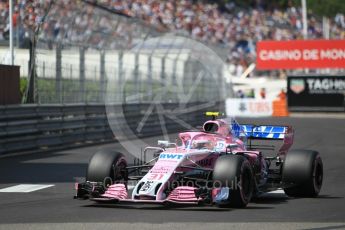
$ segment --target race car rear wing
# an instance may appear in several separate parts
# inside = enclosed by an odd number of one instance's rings
[[[241,131],[240,136],[244,136],[251,139],[267,139],[282,140],[284,139],[286,134],[288,134],[290,130],[291,132],[291,127],[289,126],[283,126],[263,125],[240,125],[241,127],[242,133]]]
[[[265,125],[258,125],[246,124],[242,125],[238,124],[232,124],[233,132],[234,130],[237,135],[236,136],[249,139],[250,140],[256,139],[267,140],[279,140],[283,141],[283,143],[280,148],[278,154],[280,155],[284,155],[292,145],[293,144],[293,140],[294,132],[291,126],[287,126]],[[251,147],[251,141],[250,143],[249,141],[250,145]]]

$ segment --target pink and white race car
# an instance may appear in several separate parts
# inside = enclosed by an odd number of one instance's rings
[[[86,182],[76,184],[76,193],[75,198],[111,203],[144,203],[197,205],[195,204],[215,205],[226,207],[245,207],[252,198],[266,192],[282,188],[288,196],[301,197],[314,197],[318,195],[322,186],[323,174],[323,168],[322,161],[318,152],[310,150],[289,150],[293,142],[293,129],[289,126],[259,125],[240,125],[235,120],[215,119],[220,114],[216,112],[207,112],[213,119],[205,122],[201,130],[196,130],[179,133],[180,144],[166,141],[158,141],[158,147],[147,147],[144,151],[144,159],[138,164],[129,166],[123,154],[114,151],[102,150],[93,155],[90,160],[86,177]],[[255,144],[251,143],[258,140],[262,142],[275,141],[281,142],[278,150],[274,152],[274,156],[267,156],[268,150],[273,150],[273,146],[265,144]],[[146,162],[146,156],[151,153],[153,158]],[[130,183],[134,184],[134,189],[129,189]]]

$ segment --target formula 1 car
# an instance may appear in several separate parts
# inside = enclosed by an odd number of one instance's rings
[[[179,133],[180,144],[166,141],[158,141],[158,147],[146,147],[144,151],[144,160],[139,164],[129,166],[123,154],[118,152],[101,150],[90,159],[85,183],[75,183],[76,193],[75,198],[88,199],[99,202],[114,203],[129,203],[184,204],[188,205],[201,204],[240,208],[247,206],[252,198],[266,192],[282,188],[288,196],[299,197],[314,197],[318,195],[322,186],[323,174],[323,166],[321,158],[318,152],[310,150],[289,150],[293,142],[293,130],[291,126],[259,125],[240,125],[234,120],[216,119],[219,114],[218,112],[207,112],[206,114],[212,116],[211,120],[205,122],[201,130],[195,130]],[[267,141],[271,140],[283,142],[273,156],[265,156],[265,150],[269,145],[252,145],[253,140]],[[153,158],[146,163],[146,156],[151,151]],[[130,194],[129,184],[134,181],[135,185]]]

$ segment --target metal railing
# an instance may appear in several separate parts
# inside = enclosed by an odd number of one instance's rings
[[[114,136],[108,122],[109,116],[117,116],[117,114],[107,114],[105,105],[99,104],[85,104],[63,105],[59,104],[43,105],[31,104],[33,105],[0,106],[0,155],[16,153],[31,152],[50,151],[113,141],[117,141],[123,139],[140,138],[161,135],[162,131],[157,112],[153,112],[146,121],[146,125],[139,131],[137,129],[138,124],[144,115],[150,104],[128,104],[124,105],[118,104],[111,105],[115,111],[119,110],[123,111],[123,117],[119,117],[117,125],[127,125],[131,129],[131,133],[125,133],[120,136]],[[219,109],[220,104],[216,104],[207,108],[197,109],[180,116],[179,119],[193,126],[200,125],[206,118],[203,113],[209,109]],[[169,133],[180,131],[184,129],[181,125],[172,120],[167,120],[164,125]],[[167,103],[162,105],[166,111],[173,111],[178,105],[174,103]],[[198,104],[186,104],[187,109]]]

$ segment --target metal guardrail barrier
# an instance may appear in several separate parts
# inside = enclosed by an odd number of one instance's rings
[[[144,116],[146,111],[150,104],[133,104],[115,105],[115,110],[120,107],[123,112],[124,116],[120,122],[129,126],[132,131],[132,137],[125,135],[126,137],[114,136],[108,123],[106,112],[106,108],[104,104],[43,105],[42,105],[20,105],[0,106],[0,155],[23,152],[35,152],[57,150],[117,140],[124,138],[134,138],[133,134],[138,138],[158,135],[163,133],[157,112],[153,111],[146,121],[146,125],[138,132],[136,129],[140,121]],[[200,125],[206,119],[203,114],[207,109],[199,109],[179,116],[179,119],[193,126]],[[172,120],[167,119],[165,123],[168,132],[176,132],[186,128]],[[166,111],[175,109],[178,105],[175,103],[168,103],[162,105]],[[187,108],[198,104],[198,103],[188,104]],[[214,108],[219,109],[218,103]]]

